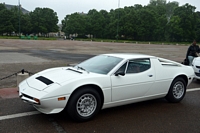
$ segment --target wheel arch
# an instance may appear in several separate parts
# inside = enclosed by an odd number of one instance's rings
[[[69,101],[74,94],[81,89],[85,87],[91,87],[95,89],[99,94],[101,99],[101,108],[102,108],[104,101],[104,95],[102,90],[98,85],[92,84],[86,84],[88,85],[83,85],[78,87],[74,90],[70,96],[68,102],[67,103],[68,105]],[[66,104],[66,106],[67,106],[67,105]]]
[[[167,95],[165,96],[166,100],[172,103],[176,103],[181,101],[184,97],[185,96],[188,82],[188,79],[186,75],[182,74],[177,76],[173,79],[173,80],[168,91]],[[183,80],[181,81],[184,85],[184,90],[180,90],[182,91],[182,94],[180,94],[182,96],[178,97],[176,96],[179,95],[178,92],[179,94],[179,88],[178,86],[178,91],[175,91],[174,93],[174,85],[178,83],[178,84],[180,83],[176,82],[180,80]],[[182,87],[181,89],[183,89]]]
[[[185,82],[186,84],[186,88],[188,84],[188,79],[186,75],[182,74],[177,76],[176,76],[172,82],[176,79],[178,78],[182,78]]]

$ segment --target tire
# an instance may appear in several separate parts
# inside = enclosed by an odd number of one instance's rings
[[[186,91],[186,84],[184,79],[179,77],[180,78],[176,78],[172,83],[169,90],[167,95],[166,96],[167,101],[172,102],[170,103],[175,103],[179,102],[184,98]]]
[[[87,121],[91,119],[98,113],[101,108],[101,99],[99,94],[94,88],[90,87],[82,87],[76,92],[72,95],[67,106],[67,112],[70,117],[74,120],[80,122],[82,122]]]

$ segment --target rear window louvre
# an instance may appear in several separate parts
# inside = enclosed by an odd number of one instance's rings
[[[35,78],[42,82],[46,84],[46,85],[50,85],[50,84],[54,83],[54,82],[42,76]]]
[[[179,65],[173,64],[163,64],[161,65],[168,66],[177,66]]]
[[[181,66],[181,65],[173,61],[172,61],[165,59],[160,58],[158,59],[161,64],[161,65],[166,66]]]

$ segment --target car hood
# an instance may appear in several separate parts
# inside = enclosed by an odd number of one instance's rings
[[[67,67],[63,68],[54,68],[45,70],[34,75],[30,77],[26,80],[27,84],[31,87],[38,90],[43,90],[55,83],[59,84],[76,78],[80,78],[84,76],[87,76],[85,75],[89,73],[88,72],[82,71],[77,70],[71,67]]]
[[[198,58],[194,58],[193,63],[193,65],[198,66],[200,66],[200,57],[196,57]]]

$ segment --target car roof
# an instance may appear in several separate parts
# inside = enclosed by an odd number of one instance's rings
[[[157,58],[154,56],[148,55],[136,53],[113,53],[111,54],[102,54],[104,55],[116,57],[126,59],[131,59],[146,58]]]

